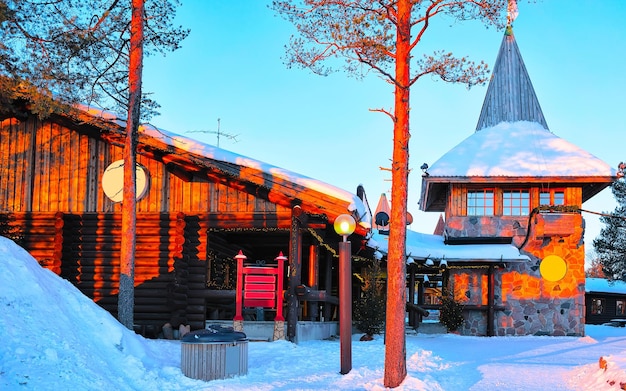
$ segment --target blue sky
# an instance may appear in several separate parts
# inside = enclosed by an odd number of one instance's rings
[[[237,136],[235,141],[222,136],[218,144],[222,148],[317,179],[353,192],[360,183],[364,185],[371,207],[375,208],[381,193],[391,194],[390,172],[380,169],[390,167],[392,147],[392,123],[386,115],[368,111],[377,108],[392,109],[393,88],[373,73],[361,81],[341,72],[323,78],[298,68],[288,69],[284,64],[284,46],[295,31],[291,25],[268,8],[269,1],[184,0],[177,17],[178,22],[192,31],[181,49],[165,57],[157,56],[147,58],[144,65],[144,90],[153,92],[153,98],[161,104],[161,115],[150,121],[157,127],[215,145],[219,117],[221,133]],[[626,70],[626,3],[622,0],[538,0],[519,2],[519,15],[514,24],[514,33],[550,130],[557,135],[583,148],[614,167],[626,158],[624,151]],[[474,132],[487,87],[479,86],[470,89],[425,76],[412,89],[409,200],[408,209],[415,219],[410,229],[431,234],[440,214],[419,212],[417,204],[421,187],[421,163],[432,163]],[[504,32],[474,22],[456,23],[441,18],[431,27],[414,55],[429,54],[434,50],[446,50],[478,62],[484,59],[492,70]],[[616,207],[610,191],[605,191],[583,205],[584,209],[607,213]],[[587,251],[602,227],[596,215],[585,213]]]

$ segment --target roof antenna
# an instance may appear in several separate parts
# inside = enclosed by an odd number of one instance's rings
[[[239,135],[234,135],[227,133],[221,132],[221,120],[219,117],[217,120],[217,131],[199,130],[185,132],[188,133],[199,133],[216,134],[217,138],[217,143],[216,145],[219,149],[220,145],[220,136],[224,136],[227,138],[236,142],[238,142],[237,137]]]
[[[220,127],[221,120],[219,117],[217,120],[217,133],[216,131],[217,139],[217,146],[219,149]]]

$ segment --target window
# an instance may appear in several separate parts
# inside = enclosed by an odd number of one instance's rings
[[[494,189],[485,189],[483,190],[469,190],[467,194],[467,216],[494,216]]]
[[[565,203],[564,190],[541,190],[539,204],[542,205],[564,205]]]
[[[626,315],[626,304],[624,300],[617,300],[616,303],[616,315],[622,316]]]
[[[592,299],[592,303],[591,314],[595,315],[599,315],[603,313],[604,311],[604,299]]]
[[[502,201],[503,211],[503,215],[508,216],[521,216],[528,215],[530,211],[530,196],[528,190],[521,190],[518,189],[514,190],[507,190],[503,191],[503,197]]]

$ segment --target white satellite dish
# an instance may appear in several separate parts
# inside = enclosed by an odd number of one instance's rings
[[[123,198],[124,170],[124,160],[117,160],[109,165],[105,170],[102,179],[102,187],[105,194],[108,198],[114,202],[122,202]],[[139,200],[147,194],[149,182],[149,178],[147,169],[143,165],[136,163],[136,199]]]

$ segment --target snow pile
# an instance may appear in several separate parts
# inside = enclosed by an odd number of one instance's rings
[[[148,340],[127,330],[108,313],[79,292],[73,285],[40,266],[29,254],[6,238],[0,237],[0,340],[0,389],[9,390],[212,390],[383,390],[384,360],[384,338],[380,336],[369,342],[358,342],[360,335],[353,335],[351,372],[340,376],[340,341],[308,341],[297,345],[285,341],[249,343],[248,375],[206,382],[185,377],[180,369],[180,345],[178,341]],[[620,383],[626,383],[626,329],[603,326],[587,326],[588,337],[464,337],[450,334],[438,335],[419,334],[407,336],[407,378],[398,389],[403,390],[586,390],[620,390]],[[605,362],[601,369],[598,361],[601,356]]]
[[[438,260],[458,260],[475,261],[480,260],[503,261],[525,261],[529,259],[527,255],[521,254],[518,248],[510,244],[458,244],[452,245],[446,244],[442,235],[426,234],[406,229],[406,253],[410,255],[407,260],[407,264],[417,260],[430,258]],[[375,229],[372,235],[368,242],[369,246],[384,254],[388,254],[388,249],[389,235],[381,234]]]
[[[106,311],[85,296],[71,284],[38,264],[28,253],[7,239],[0,237],[0,249],[2,269],[0,280],[0,306],[2,313],[0,328],[2,336],[0,386],[23,386],[27,389],[67,389],[72,384],[78,389],[96,389],[127,388],[130,383],[138,388],[151,389],[153,379],[177,363],[164,361],[167,357],[156,357],[144,340],[124,327]],[[167,346],[162,342],[155,341],[150,344],[166,352]],[[171,354],[176,354],[174,345]]]
[[[619,355],[600,356],[598,362],[593,364],[589,364],[572,371],[572,377],[569,384],[576,389],[589,390],[626,390],[626,373],[623,368],[626,368],[626,357],[623,354]]]

